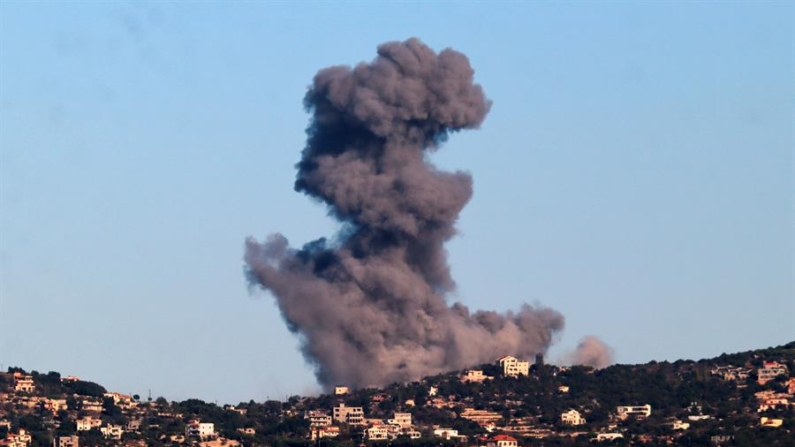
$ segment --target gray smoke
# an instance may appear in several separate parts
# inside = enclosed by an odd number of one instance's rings
[[[333,242],[322,238],[295,250],[281,234],[273,234],[263,244],[249,238],[246,242],[245,260],[250,281],[273,293],[289,329],[299,335],[306,360],[314,365],[317,378],[326,387],[339,383],[355,387],[382,386],[489,362],[506,353],[525,358],[547,350],[555,333],[563,329],[564,318],[552,309],[524,305],[516,312],[470,311],[462,303],[446,304],[445,294],[454,288],[443,244],[457,233],[454,225],[462,208],[472,197],[472,178],[465,172],[442,172],[426,160],[426,151],[438,149],[451,132],[479,127],[491,106],[479,85],[472,82],[474,73],[466,56],[449,48],[437,53],[416,39],[379,45],[375,60],[352,67],[336,66],[318,71],[304,101],[312,118],[294,189],[326,202],[332,215],[344,223],[344,229]]]
[[[610,347],[596,337],[592,336],[586,336],[580,342],[574,352],[570,353],[567,357],[567,363],[572,364],[590,366],[596,368],[605,368],[613,363],[613,352]]]

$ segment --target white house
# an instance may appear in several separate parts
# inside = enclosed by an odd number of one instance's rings
[[[651,406],[648,404],[640,406],[617,406],[617,415],[620,420],[625,420],[629,417],[644,418],[650,416],[651,412]]]
[[[384,440],[388,439],[389,432],[386,426],[382,425],[376,425],[369,427],[364,431],[365,439],[370,440]]]
[[[504,356],[498,360],[498,364],[503,368],[503,372],[505,376],[512,377],[516,377],[520,375],[529,376],[529,361],[521,361],[511,356]]]
[[[215,437],[214,423],[203,423],[198,420],[192,420],[186,425],[186,429],[185,433],[186,437],[197,437],[201,439],[207,439]]]

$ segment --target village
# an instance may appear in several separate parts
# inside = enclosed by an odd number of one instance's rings
[[[284,401],[251,402],[221,407],[195,399],[179,402],[108,391],[95,383],[53,372],[43,374],[11,368],[0,376],[0,447],[61,447],[193,445],[200,447],[247,447],[271,445],[442,445],[504,447],[539,445],[577,445],[584,443],[674,445],[741,445],[737,438],[753,433],[785,439],[794,431],[795,395],[792,348],[788,347],[772,358],[759,354],[748,355],[742,362],[705,361],[610,367],[604,370],[546,365],[541,355],[532,362],[505,355],[490,365],[381,389],[353,390],[341,384],[327,394],[316,397],[293,396]],[[653,380],[677,384],[677,389],[656,395]],[[616,393],[612,386],[636,387]],[[645,392],[649,400],[640,400]]]

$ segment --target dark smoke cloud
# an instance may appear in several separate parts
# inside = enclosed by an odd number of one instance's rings
[[[492,361],[504,354],[528,357],[547,350],[555,333],[563,329],[564,319],[556,310],[525,305],[515,312],[470,311],[459,302],[448,306],[444,295],[454,288],[443,244],[457,233],[454,225],[462,208],[472,197],[472,178],[465,172],[442,172],[426,160],[426,151],[438,148],[451,132],[479,127],[491,107],[480,86],[472,82],[474,73],[466,56],[449,48],[437,54],[416,39],[379,45],[376,60],[353,67],[337,66],[318,71],[304,101],[312,116],[307,145],[299,162],[295,189],[327,203],[330,213],[346,224],[334,242],[320,239],[294,250],[280,234],[271,235],[264,243],[248,238],[245,257],[250,281],[273,293],[290,330],[299,335],[305,358],[315,366],[318,381],[325,386],[344,384],[356,387],[377,386],[414,379]]]
[[[579,343],[575,351],[567,355],[565,362],[569,364],[590,366],[596,368],[604,368],[614,363],[612,349],[607,345],[596,337],[592,336],[586,336]]]

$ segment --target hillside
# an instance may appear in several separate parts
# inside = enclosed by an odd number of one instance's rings
[[[52,372],[45,374],[13,367],[0,375],[0,447],[111,447],[176,446],[227,447],[284,446],[427,445],[460,446],[478,445],[511,446],[514,439],[521,446],[633,445],[734,446],[795,446],[795,341],[783,346],[727,355],[698,361],[656,362],[640,365],[616,365],[600,370],[579,366],[568,368],[503,359],[503,364],[487,364],[471,370],[425,378],[422,382],[394,384],[383,389],[347,390],[342,386],[333,393],[314,397],[292,396],[286,401],[250,402],[221,407],[195,399],[172,403],[163,398],[152,400],[107,391],[102,385]],[[506,372],[519,372],[517,377],[506,377]]]

